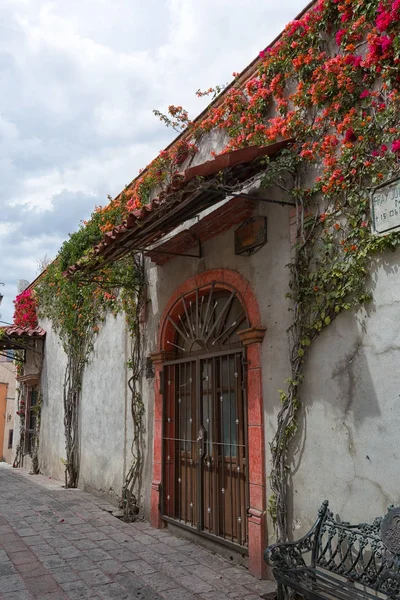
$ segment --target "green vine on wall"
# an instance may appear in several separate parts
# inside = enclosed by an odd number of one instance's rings
[[[134,313],[139,285],[142,275],[138,273],[136,263],[132,262],[129,256],[112,265],[84,275],[82,280],[77,277],[70,279],[65,276],[65,269],[74,261],[90,250],[95,242],[102,238],[101,227],[104,223],[96,209],[89,223],[84,224],[64,243],[56,259],[47,269],[36,290],[38,301],[39,316],[50,320],[53,328],[58,334],[67,358],[64,376],[63,393],[65,444],[66,458],[62,460],[65,467],[65,486],[69,488],[78,486],[80,463],[80,450],[79,445],[80,435],[79,412],[84,371],[92,353],[95,338],[109,313],[115,316],[122,311],[125,313],[129,326],[132,313]],[[116,210],[113,218],[116,225],[120,220],[120,216]]]

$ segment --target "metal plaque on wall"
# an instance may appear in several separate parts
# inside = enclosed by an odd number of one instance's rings
[[[395,231],[400,231],[400,178],[387,182],[375,190],[372,195],[371,203],[372,225],[373,233],[380,235],[387,235]]]
[[[240,255],[251,255],[267,243],[267,218],[262,216],[255,216],[249,218],[241,224],[235,232],[235,254]]]

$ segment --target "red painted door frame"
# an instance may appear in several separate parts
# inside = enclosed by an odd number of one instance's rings
[[[216,289],[235,291],[246,312],[250,327],[238,333],[247,353],[247,411],[249,467],[248,473],[249,485],[248,534],[249,571],[258,578],[266,577],[266,566],[262,555],[267,544],[266,525],[266,481],[264,427],[261,367],[261,345],[266,330],[262,326],[258,304],[249,282],[237,272],[225,269],[217,269],[207,271],[189,279],[175,291],[166,306],[160,324],[158,340],[158,351],[151,355],[155,366],[155,392],[153,444],[153,474],[151,494],[151,510],[150,519],[153,527],[159,528],[163,526],[160,509],[161,502],[160,493],[162,474],[162,435],[163,397],[161,387],[161,375],[163,364],[168,358],[168,341],[173,341],[174,330],[167,319],[168,315],[174,318],[174,313],[180,310],[179,298],[197,288],[214,284]]]

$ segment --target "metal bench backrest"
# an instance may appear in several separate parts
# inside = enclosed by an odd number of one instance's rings
[[[400,508],[390,507],[387,515],[383,518],[376,518],[372,525],[364,523],[355,525],[345,522],[340,523],[335,521],[332,513],[328,507],[328,502],[324,502],[319,512],[319,516],[312,530],[312,546],[311,567],[316,568],[323,568],[374,590],[385,593],[392,597],[400,597]]]

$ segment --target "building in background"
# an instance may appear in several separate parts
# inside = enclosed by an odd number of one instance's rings
[[[12,464],[14,457],[13,443],[14,437],[16,410],[16,369],[13,360],[13,350],[5,350],[3,354],[0,354],[0,459]]]

